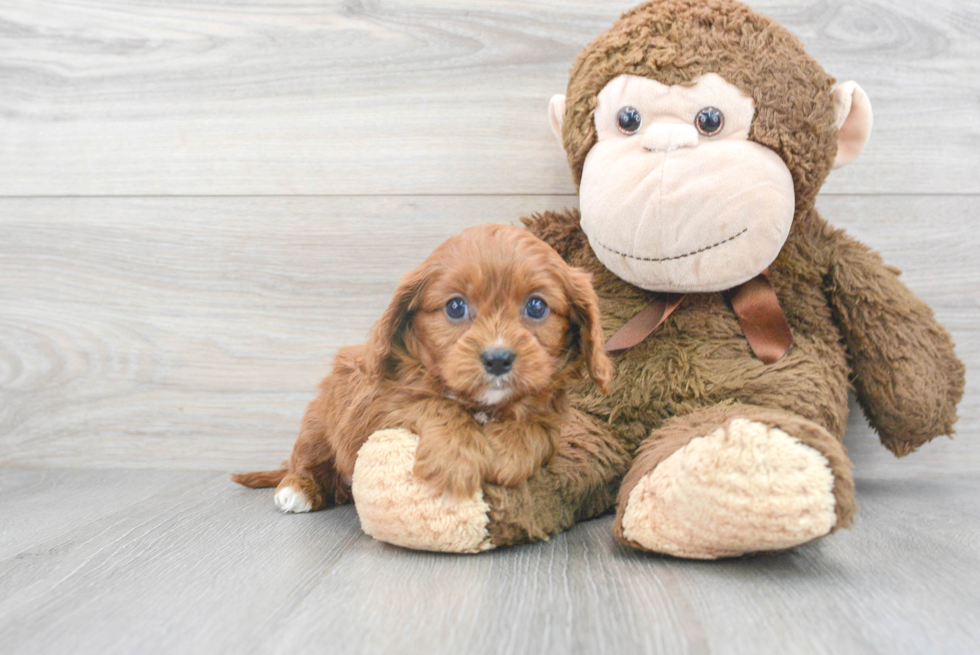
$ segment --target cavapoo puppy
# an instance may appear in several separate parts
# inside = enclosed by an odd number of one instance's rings
[[[549,245],[520,228],[491,224],[468,229],[439,246],[420,267],[403,278],[391,302],[364,345],[344,348],[337,353],[331,374],[321,382],[319,395],[309,406],[287,467],[280,470],[236,475],[232,479],[248,487],[278,486],[274,501],[285,512],[304,512],[350,501],[350,483],[358,450],[374,431],[403,427],[420,435],[413,473],[439,491],[462,496],[473,494],[485,481],[507,486],[519,485],[550,459],[557,448],[560,427],[567,410],[566,392],[586,368],[594,382],[605,391],[613,371],[605,352],[597,300],[588,274],[565,263]]]

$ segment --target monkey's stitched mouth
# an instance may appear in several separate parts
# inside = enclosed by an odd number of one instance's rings
[[[667,257],[658,258],[648,257],[642,257],[628,254],[609,247],[598,241],[595,242],[605,249],[615,254],[639,261],[660,262],[675,260],[684,258],[698,254],[732,241],[747,232],[747,227],[743,230],[725,239],[712,244],[684,254]]]

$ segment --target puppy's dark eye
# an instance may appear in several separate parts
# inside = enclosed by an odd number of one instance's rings
[[[628,135],[636,132],[642,124],[642,118],[639,112],[635,107],[630,106],[626,106],[620,109],[618,116],[618,126],[621,132]]]
[[[548,306],[544,300],[537,297],[533,297],[528,299],[525,305],[524,312],[527,317],[536,320],[540,320],[547,316],[549,310]]]
[[[468,313],[468,306],[465,300],[460,297],[455,297],[448,301],[445,306],[445,313],[450,319],[457,320],[465,318]]]
[[[695,126],[700,133],[706,136],[713,136],[720,132],[724,125],[724,115],[718,108],[708,106],[699,111],[695,118]]]

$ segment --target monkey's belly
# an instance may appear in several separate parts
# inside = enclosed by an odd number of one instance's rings
[[[668,418],[718,404],[732,401],[787,410],[818,423],[835,436],[841,437],[847,422],[848,369],[846,355],[835,326],[830,320],[810,317],[809,329],[795,329],[793,345],[781,360],[766,366],[754,355],[732,310],[720,294],[699,294],[685,299],[670,321],[636,346],[613,357],[616,371],[611,394],[603,399],[593,395],[587,402],[589,411],[603,415],[632,432],[642,429],[648,432]],[[783,306],[794,306],[792,299]],[[791,323],[798,323],[788,314]]]

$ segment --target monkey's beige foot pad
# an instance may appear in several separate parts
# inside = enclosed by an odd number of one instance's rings
[[[781,550],[802,544],[828,534],[836,522],[833,472],[824,455],[782,430],[748,419],[733,419],[728,424],[705,436],[694,439],[660,463],[637,483],[629,495],[623,518],[623,536],[646,550],[687,558],[713,559],[757,552]]]
[[[403,428],[375,431],[359,451],[352,479],[352,493],[363,531],[378,540],[411,549],[461,553],[475,553],[493,548],[488,530],[489,509],[480,490],[470,498],[454,498],[440,494],[414,476],[413,469],[419,436]]]

